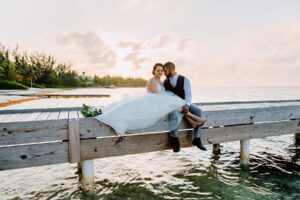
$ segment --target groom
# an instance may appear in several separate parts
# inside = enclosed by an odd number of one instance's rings
[[[191,103],[192,98],[191,94],[191,90],[190,81],[185,77],[177,74],[175,70],[175,66],[173,62],[168,62],[163,65],[163,67],[165,76],[167,77],[164,82],[164,86],[167,91],[171,91],[172,92],[181,98],[185,100],[185,104],[182,108],[182,113],[185,114],[189,112],[197,116],[201,117],[202,111],[197,105]],[[170,136],[171,142],[173,149],[174,152],[179,152],[180,150],[180,145],[178,137],[178,129],[179,127],[178,127],[170,132]],[[192,144],[196,146],[200,149],[202,150],[206,150],[206,149],[203,145],[200,138],[201,134],[201,129],[198,125],[198,127],[194,129],[194,138]],[[176,111],[175,111],[170,114],[170,120],[177,120]]]

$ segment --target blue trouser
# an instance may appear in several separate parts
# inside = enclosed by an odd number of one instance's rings
[[[199,117],[203,116],[202,115],[202,111],[197,105],[193,104],[191,104],[189,108],[189,112]],[[198,126],[198,127],[194,129],[194,138],[200,138],[201,134],[202,134],[201,129],[202,128]],[[171,112],[169,116],[170,120],[170,121],[177,120],[178,120],[176,114],[177,111],[172,111],[174,112]],[[178,137],[178,131],[179,127],[177,127],[177,128],[171,131],[170,130],[170,135],[173,137]]]

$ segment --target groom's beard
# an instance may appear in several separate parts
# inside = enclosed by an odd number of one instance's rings
[[[169,74],[164,76],[166,76],[166,78],[170,78],[172,76]]]

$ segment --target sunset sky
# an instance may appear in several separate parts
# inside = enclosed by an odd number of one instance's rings
[[[60,61],[67,61],[73,63],[74,68],[80,73],[85,72],[89,75],[117,75],[150,78],[153,64],[159,62],[173,61],[179,73],[189,77],[193,86],[234,86],[238,87],[249,86],[300,86],[300,0],[244,0],[124,0],[10,0],[0,0],[1,5],[0,20],[0,43],[11,49],[18,45],[21,50],[44,52],[53,55]]]

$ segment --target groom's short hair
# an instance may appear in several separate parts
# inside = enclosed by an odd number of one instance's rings
[[[171,62],[166,62],[163,66],[164,68],[173,69],[175,70],[175,64]]]

